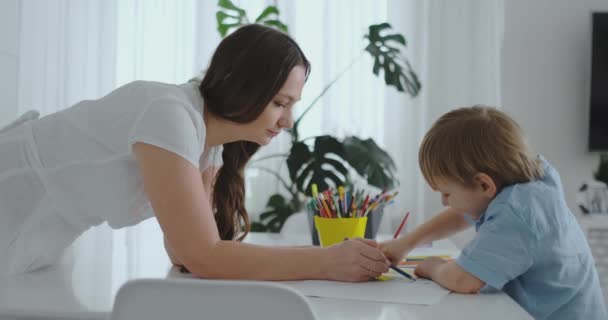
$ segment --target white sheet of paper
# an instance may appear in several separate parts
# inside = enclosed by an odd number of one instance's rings
[[[409,304],[432,305],[437,303],[450,292],[432,281],[423,279],[418,279],[414,282],[404,278],[392,277],[392,279],[384,281],[373,281],[361,283],[352,283],[333,281],[314,280],[300,281],[287,281],[279,282],[291,287],[306,296],[369,301],[380,302]]]

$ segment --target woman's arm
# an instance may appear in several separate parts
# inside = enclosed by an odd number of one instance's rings
[[[168,256],[170,260],[173,265],[182,266],[183,264],[178,260],[173,252],[173,250],[167,240],[166,236],[164,236],[164,246]]]
[[[174,257],[196,276],[207,278],[271,280],[326,279],[346,281],[365,281],[388,270],[388,262],[380,250],[361,241],[349,240],[328,248],[293,248],[267,247],[233,241],[225,241],[220,239],[211,207],[210,198],[196,167],[186,160],[166,150],[144,143],[135,143],[133,148],[143,179],[144,187]]]
[[[209,193],[210,202],[212,202],[212,196],[214,180],[215,176],[220,169],[216,167],[209,167],[201,173],[201,177],[205,190],[211,190]],[[164,246],[168,256],[171,262],[175,265],[179,266],[183,265],[176,257],[171,247],[168,243],[167,237],[164,237]]]
[[[387,241],[381,244],[383,252],[392,263],[396,264],[403,259],[404,256],[420,244],[430,242],[448,237],[456,233],[466,229],[471,226],[464,218],[462,213],[451,208],[447,208],[435,216],[406,235],[397,239]]]
[[[213,188],[215,181],[215,177],[220,168],[216,167],[210,166],[201,173],[201,175],[203,183],[204,189],[209,191],[208,192],[210,199],[212,199],[213,189]]]

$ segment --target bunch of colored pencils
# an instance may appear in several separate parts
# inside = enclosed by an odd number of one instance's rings
[[[356,192],[345,191],[344,187],[340,186],[336,192],[331,188],[319,193],[316,184],[311,185],[312,193],[312,197],[308,203],[309,208],[318,216],[326,218],[351,218],[364,217],[385,206],[392,203],[398,192],[389,195],[386,190],[373,197],[368,194],[364,196],[364,192],[360,190]]]

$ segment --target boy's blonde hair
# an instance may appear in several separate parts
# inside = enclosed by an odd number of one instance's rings
[[[436,188],[437,179],[446,179],[453,180],[469,187],[473,182],[474,176],[479,173],[484,173],[490,176],[499,188],[518,183],[528,182],[543,177],[543,171],[539,159],[531,154],[522,131],[518,124],[506,114],[492,107],[478,105],[470,107],[460,108],[446,113],[438,119],[424,137],[419,152],[419,165],[426,180],[432,188]]]

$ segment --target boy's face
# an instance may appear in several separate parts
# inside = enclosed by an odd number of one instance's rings
[[[442,204],[469,215],[476,220],[483,214],[496,194],[495,186],[492,180],[486,175],[481,174],[485,177],[475,178],[474,183],[470,186],[466,186],[461,183],[448,179],[438,179],[435,190],[441,193]]]

